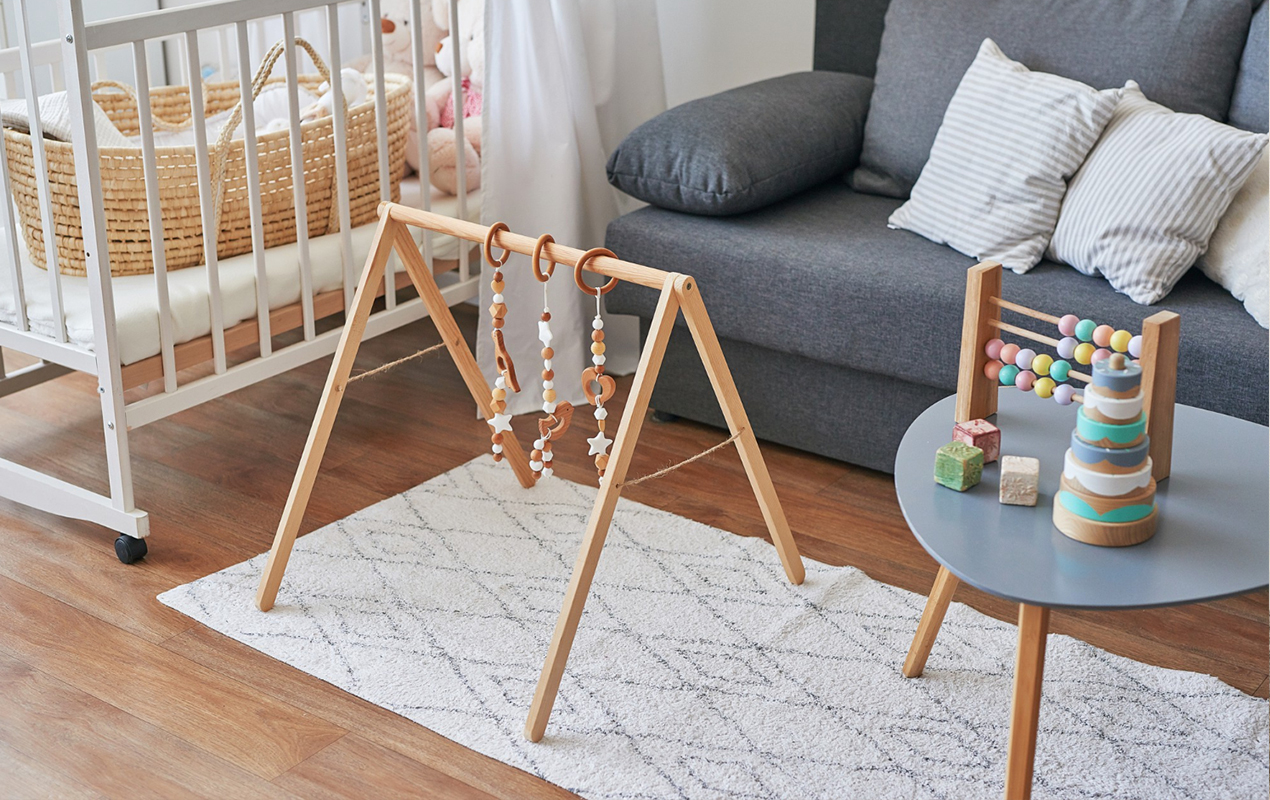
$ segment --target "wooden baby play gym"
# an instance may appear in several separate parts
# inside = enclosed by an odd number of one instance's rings
[[[583,251],[557,244],[547,235],[534,238],[513,233],[501,222],[489,227],[391,203],[383,203],[376,233],[261,580],[255,602],[263,612],[272,609],[346,388],[359,377],[350,374],[389,256],[397,253],[444,343],[379,368],[384,369],[445,346],[483,416],[491,425],[494,459],[507,461],[523,488],[550,474],[552,436],[560,436],[569,425],[573,410],[555,399],[549,311],[544,307],[537,331],[543,343],[543,411],[549,416],[540,422],[533,452],[528,455],[511,430],[511,418],[504,413],[506,392],[519,390],[519,379],[503,345],[506,305],[502,301],[502,268],[513,252],[532,257],[534,277],[545,284],[557,264],[572,266],[578,289],[597,298],[597,311],[590,336],[593,366],[582,373],[585,394],[594,411],[598,433],[590,442],[601,481],[529,713],[525,734],[532,742],[542,739],[622,487],[666,473],[675,467],[628,481],[627,473],[671,332],[681,311],[728,425],[730,437],[712,450],[734,442],[788,579],[796,585],[805,578],[801,559],[694,278],[620,260],[603,248]],[[408,229],[413,226],[483,244],[486,260],[493,269],[493,334],[499,378],[491,390]],[[605,404],[617,386],[604,371],[603,323],[598,296],[624,280],[661,291],[621,420],[611,441],[605,436]],[[604,286],[594,289],[583,282],[583,271],[610,278]],[[496,259],[492,248],[504,250]]]

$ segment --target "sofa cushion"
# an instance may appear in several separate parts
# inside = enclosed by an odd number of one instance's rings
[[[646,207],[611,222],[605,244],[627,260],[696,276],[718,335],[779,351],[954,392],[955,388],[966,269],[975,261],[909,232],[886,229],[885,221],[900,203],[893,199],[857,193],[840,184],[828,184],[781,203],[743,216],[713,219]],[[1182,354],[1179,369],[1179,401],[1261,422],[1267,421],[1267,335],[1230,294],[1194,270],[1175,287],[1165,306],[1182,314]],[[1076,313],[1119,328],[1138,331],[1142,319],[1159,309],[1145,309],[1111,289],[1101,278],[1084,276],[1063,265],[1045,260],[1026,275],[1003,274],[1006,298],[1050,313]],[[651,317],[657,293],[624,283],[608,296],[610,311]],[[801,387],[786,387],[794,395]]]
[[[1270,3],[1263,1],[1253,16],[1231,102],[1228,120],[1230,124],[1247,130],[1264,133],[1270,132],[1270,33]]]
[[[1219,121],[1225,120],[1253,9],[1248,0],[893,0],[887,13],[860,165],[850,179],[857,190],[900,198],[908,195],[926,160],[948,103],[984,37],[992,37],[1007,54],[1034,70],[1055,73],[1106,90],[1136,79],[1147,96],[1178,112],[1203,114]]]
[[[694,214],[727,215],[753,210],[786,198],[829,179],[839,178],[858,158],[872,84],[869,78],[838,72],[805,72],[774,78],[682,104],[663,113],[633,130],[611,155],[607,165],[609,182],[624,192],[653,205]]]

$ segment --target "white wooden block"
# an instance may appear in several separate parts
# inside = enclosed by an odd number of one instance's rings
[[[1029,506],[1036,506],[1039,488],[1039,460],[1035,458],[1005,455],[1000,458],[1000,477],[999,500],[1002,504]]]

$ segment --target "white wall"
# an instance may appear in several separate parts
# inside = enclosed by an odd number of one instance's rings
[[[812,68],[815,0],[656,0],[658,12],[667,100],[669,106],[762,79]]]

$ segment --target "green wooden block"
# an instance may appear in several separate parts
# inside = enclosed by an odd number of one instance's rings
[[[957,491],[964,491],[978,484],[981,480],[984,463],[984,450],[957,440],[938,448],[936,456],[934,474],[935,481],[939,484]]]

